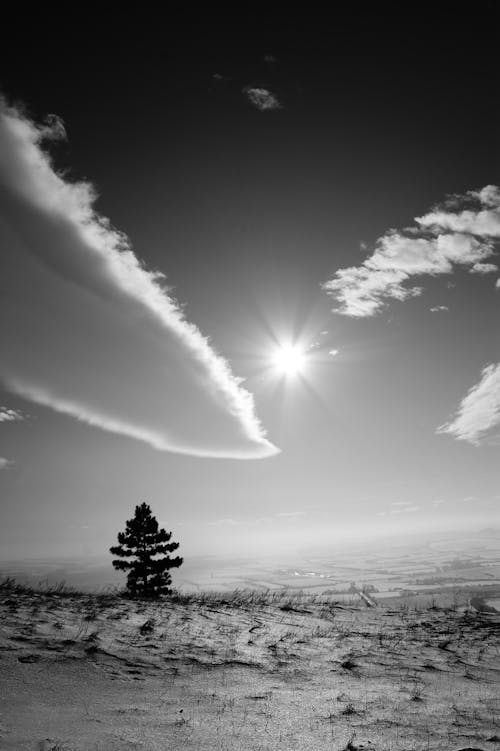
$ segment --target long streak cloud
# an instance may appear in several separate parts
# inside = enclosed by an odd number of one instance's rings
[[[69,182],[56,172],[42,144],[44,140],[64,136],[63,125],[54,117],[45,125],[37,125],[16,109],[0,103],[0,248],[2,259],[2,278],[0,288],[0,330],[1,342],[0,380],[14,393],[95,426],[138,439],[158,449],[200,456],[234,458],[259,458],[279,452],[268,440],[255,414],[253,398],[195,325],[187,321],[177,304],[164,288],[162,273],[147,270],[131,249],[126,237],[94,210],[95,192],[87,182]]]

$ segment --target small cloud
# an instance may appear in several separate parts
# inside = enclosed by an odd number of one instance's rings
[[[446,503],[446,501],[442,499],[437,499],[432,501],[432,505],[435,507],[438,507]]]
[[[328,353],[330,356],[335,357],[339,352],[339,350],[337,349],[330,349]]]
[[[264,88],[248,87],[244,87],[242,91],[247,97],[251,104],[261,111],[276,110],[283,108],[281,104],[274,94],[273,94],[268,90]]]
[[[443,305],[439,305],[429,308],[430,312],[440,312],[447,311],[449,310],[448,306]]]
[[[229,81],[232,79],[229,77],[218,73],[214,73],[212,76],[213,79],[217,81],[223,82],[225,81]]]
[[[437,208],[421,217],[417,217],[416,221],[421,227],[435,231],[446,230],[452,232],[465,233],[482,237],[500,237],[500,190],[497,186],[489,185],[477,191],[469,191],[463,196],[454,196],[453,210],[448,210],[447,206]],[[462,205],[470,203],[472,207],[462,209]]]
[[[490,273],[498,271],[498,267],[496,264],[488,263],[481,263],[477,262],[479,263],[475,263],[469,271],[469,273],[472,273],[484,275]]]
[[[454,418],[437,429],[437,433],[451,435],[459,440],[463,440],[478,446],[484,438],[491,435],[500,425],[500,363],[487,365],[483,370],[479,382],[472,387],[462,401]]]
[[[468,497],[464,497],[462,502],[467,503],[476,501],[476,497],[474,496],[466,496]]]
[[[419,510],[419,506],[415,505],[410,502],[406,501],[400,501],[391,503],[391,508],[388,513],[391,515],[405,513],[411,513],[415,512]]]
[[[0,470],[8,469],[13,463],[9,460],[3,457],[0,457]]]
[[[282,518],[286,519],[290,523],[296,522],[303,517],[307,516],[307,511],[295,511],[293,512],[282,512],[274,514],[278,518]]]
[[[208,522],[209,527],[210,526],[236,526],[240,524],[241,523],[231,518],[222,518],[224,519],[220,519],[213,522]]]
[[[500,289],[500,278],[496,280],[495,287],[496,289]]]
[[[0,423],[7,422],[20,421],[24,419],[24,415],[20,411],[5,407],[0,406]]]
[[[51,140],[65,140],[67,136],[66,129],[63,121],[57,114],[48,114],[45,118],[44,124],[41,128],[42,137]]]
[[[381,310],[389,299],[405,301],[421,294],[423,288],[411,285],[412,277],[433,276],[449,274],[457,267],[468,267],[472,273],[486,274],[498,269],[494,264],[484,263],[494,252],[496,239],[500,237],[500,190],[495,186],[487,186],[479,191],[471,191],[463,196],[454,196],[441,207],[415,219],[416,225],[402,230],[390,229],[376,241],[375,250],[361,265],[339,269],[331,279],[323,283],[322,288],[339,304],[333,311],[343,315],[360,318],[373,316]]]
[[[265,54],[263,58],[265,62],[270,64],[274,64],[278,62],[278,59],[274,56],[269,54]]]

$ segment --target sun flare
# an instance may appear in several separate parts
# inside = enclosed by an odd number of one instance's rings
[[[305,364],[305,354],[299,346],[295,345],[280,345],[275,351],[272,358],[275,368],[281,373],[285,375],[291,376],[299,374],[302,371]]]

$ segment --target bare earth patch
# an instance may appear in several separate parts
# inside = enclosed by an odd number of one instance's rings
[[[498,749],[500,738],[500,616],[490,613],[463,613],[433,609],[421,611],[342,606],[325,597],[232,593],[174,597],[158,603],[147,603],[109,596],[47,594],[6,589],[0,592],[0,749],[15,751],[127,751],[131,749],[158,751],[193,749],[200,751],[287,751],[433,749]]]

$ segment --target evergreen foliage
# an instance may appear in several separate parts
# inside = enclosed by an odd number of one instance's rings
[[[112,561],[113,566],[119,570],[128,571],[127,580],[127,587],[131,594],[139,596],[154,597],[167,593],[172,582],[169,569],[179,567],[184,560],[180,557],[173,558],[168,555],[179,547],[179,543],[170,542],[172,533],[159,528],[157,519],[152,515],[151,508],[145,502],[135,507],[135,517],[126,521],[126,528],[124,532],[118,533],[118,545],[110,547],[110,553],[120,557]]]

